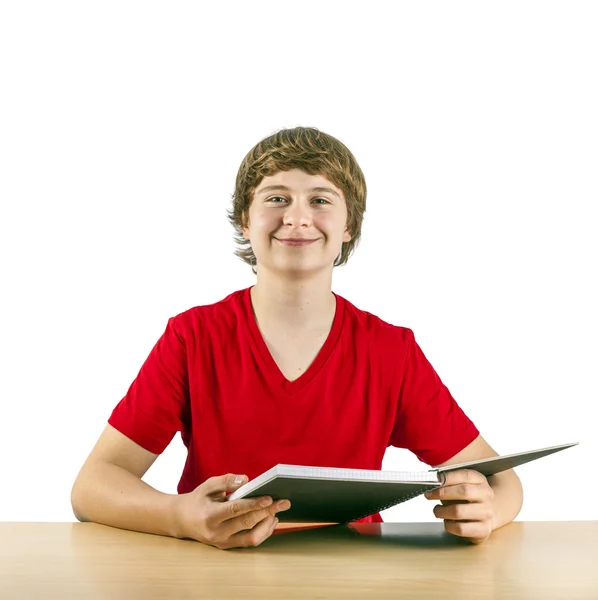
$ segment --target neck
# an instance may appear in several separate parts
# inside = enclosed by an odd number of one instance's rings
[[[258,275],[257,283],[251,288],[251,298],[254,312],[260,327],[271,328],[301,332],[319,331],[330,327],[336,311],[336,299],[331,289],[331,271],[310,278],[280,279],[268,271],[262,270]]]

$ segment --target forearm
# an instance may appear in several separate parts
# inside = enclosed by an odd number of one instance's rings
[[[174,502],[177,496],[160,492],[126,470],[116,465],[104,462],[98,462],[84,467],[74,484],[71,495],[71,502],[76,518],[80,521],[91,521],[124,529],[175,537]]]
[[[488,482],[494,493],[493,503],[494,505],[494,516],[492,529],[495,530],[513,521],[520,511],[523,503],[523,491],[521,482],[518,476],[512,469],[499,474],[488,477]]]

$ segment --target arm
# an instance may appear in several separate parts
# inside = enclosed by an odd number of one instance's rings
[[[108,424],[80,472],[72,489],[71,500],[75,515],[79,521],[92,521],[118,528],[179,538],[193,539],[222,549],[257,546],[272,534],[277,523],[276,513],[290,509],[290,503],[273,502],[271,497],[262,497],[226,502],[226,493],[236,490],[247,479],[231,474],[210,478],[190,493],[173,495],[161,493],[140,480],[158,456],[144,449]]]
[[[108,424],[80,471],[73,486],[71,494],[71,502],[75,516],[80,521],[91,521],[124,529],[169,536],[175,536],[174,500],[177,496],[160,492],[141,480],[158,455],[146,450]]]
[[[486,478],[476,471],[464,469],[447,473],[447,481],[443,487],[425,495],[429,499],[440,499],[443,503],[434,507],[434,513],[437,517],[445,519],[445,529],[450,533],[467,538],[474,543],[480,543],[489,537],[491,532],[511,522],[519,513],[523,500],[523,493],[521,481],[513,469]],[[437,466],[444,466],[499,456],[480,435],[464,449],[447,461]]]
[[[521,481],[513,469],[489,477],[488,481],[494,493],[494,515],[493,530],[497,529],[513,521],[517,516],[521,509],[523,501],[523,491]]]

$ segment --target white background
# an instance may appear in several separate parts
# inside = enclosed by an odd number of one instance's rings
[[[595,2],[255,2],[3,2],[0,9],[0,224],[2,304],[0,314],[0,521],[73,521],[69,495],[73,481],[116,404],[124,395],[171,316],[197,305],[215,302],[255,281],[253,273],[233,253],[233,231],[226,218],[240,161],[258,141],[284,127],[313,126],[340,139],[354,153],[366,176],[369,194],[361,244],[347,266],[335,270],[333,289],[359,307],[395,324],[410,327],[441,379],[497,452],[509,453],[575,441],[581,445],[518,468],[526,496],[519,520],[598,519],[596,504],[596,380],[598,357],[596,208],[598,195],[598,10]],[[174,494],[186,455],[179,435],[144,477],[155,488]],[[422,497],[382,513],[386,521],[435,521],[432,502]],[[389,449],[383,469],[427,469],[406,450]]]

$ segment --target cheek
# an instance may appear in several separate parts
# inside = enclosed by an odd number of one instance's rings
[[[322,215],[322,218],[318,222],[319,226],[325,231],[327,232],[328,237],[341,238],[343,235],[345,227],[345,220],[338,218],[338,215]]]
[[[275,220],[272,215],[264,212],[260,213],[256,213],[253,217],[253,221],[252,221],[254,229],[262,231],[263,230],[267,230],[271,228],[275,225]]]
[[[266,212],[257,212],[257,211],[251,215],[251,220],[250,233],[258,238],[262,238],[275,232],[279,224],[276,219],[276,216]],[[254,239],[255,242],[260,243],[258,239]]]

